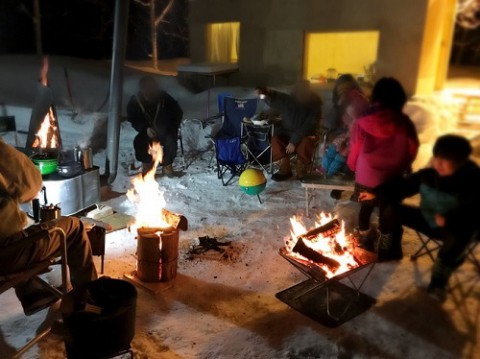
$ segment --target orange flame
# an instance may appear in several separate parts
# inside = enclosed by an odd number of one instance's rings
[[[32,145],[33,148],[39,148],[43,149],[56,148],[59,146],[58,135],[58,129],[52,107],[50,107],[47,113],[44,118],[39,130],[36,134],[35,142]]]
[[[341,223],[341,230],[333,236],[325,237],[321,234],[310,240],[304,240],[305,245],[327,257],[331,258],[339,262],[340,266],[334,272],[326,265],[314,263],[323,269],[326,273],[327,278],[331,278],[351,270],[360,265],[354,257],[352,251],[354,247],[354,243],[352,237],[346,234],[343,220]],[[309,260],[295,252],[293,250],[300,236],[305,234],[309,231],[297,216],[290,219],[291,225],[291,237],[285,241],[285,248],[290,256],[305,261]],[[315,228],[324,225],[334,219],[332,215],[327,213],[322,212],[315,223]]]
[[[166,228],[170,226],[163,218],[163,210],[166,204],[163,193],[160,189],[155,177],[156,170],[159,164],[163,159],[163,149],[159,142],[154,142],[149,148],[149,153],[152,157],[154,161],[153,167],[144,175],[140,174],[135,177],[132,181],[133,188],[127,192],[127,196],[130,201],[136,204],[137,212],[135,216],[135,221],[130,225],[130,229],[135,230],[142,227],[155,228]]]

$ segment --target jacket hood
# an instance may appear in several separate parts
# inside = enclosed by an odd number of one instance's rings
[[[364,131],[375,137],[380,138],[386,138],[391,137],[400,127],[402,122],[402,117],[408,117],[405,115],[396,113],[390,110],[380,109],[359,119],[358,124]]]

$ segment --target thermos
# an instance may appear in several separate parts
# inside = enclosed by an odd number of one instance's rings
[[[92,149],[91,147],[87,147],[82,149],[82,156],[83,168],[86,170],[88,170],[92,168],[93,166],[93,154]]]

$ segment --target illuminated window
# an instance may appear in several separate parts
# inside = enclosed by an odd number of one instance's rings
[[[377,58],[379,35],[379,31],[367,31],[363,32],[347,32],[325,33],[307,33],[305,41],[304,70],[304,74],[305,78],[315,82],[327,79],[335,78],[340,74],[350,73],[356,76],[366,76],[369,68],[374,64]]]
[[[230,63],[234,63],[238,62],[239,48],[240,26],[240,22],[233,22],[229,23],[219,23],[209,24],[207,27],[207,58],[209,62]]]

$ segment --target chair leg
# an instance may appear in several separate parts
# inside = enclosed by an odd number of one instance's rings
[[[434,252],[440,248],[440,247],[433,238],[430,238],[424,239],[424,237],[421,233],[417,232],[416,233],[418,237],[421,242],[421,247],[409,258],[413,261],[417,260],[420,257],[427,255],[431,258],[432,261],[436,261],[433,255],[433,251]],[[431,242],[435,243],[435,247],[433,248],[429,248],[428,246]]]

